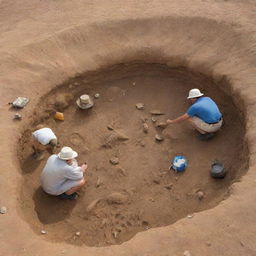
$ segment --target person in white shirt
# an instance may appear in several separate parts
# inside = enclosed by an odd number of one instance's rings
[[[46,149],[50,150],[51,153],[54,153],[56,149],[57,143],[57,138],[53,131],[49,128],[42,128],[37,130],[32,133],[33,139],[34,139],[32,147],[34,152],[33,153],[34,158],[38,160],[42,160],[43,159],[45,154],[44,154]]]
[[[58,155],[54,154],[49,157],[41,175],[41,185],[44,191],[48,194],[58,196],[63,199],[75,199],[77,196],[76,190],[77,191],[85,185],[84,174],[87,168],[87,164],[83,164],[79,167],[75,158],[79,155],[69,147],[63,147]]]

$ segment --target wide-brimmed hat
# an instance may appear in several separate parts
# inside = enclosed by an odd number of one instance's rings
[[[73,148],[67,147],[63,147],[58,155],[59,158],[63,160],[70,160],[76,158],[78,155],[79,154],[71,149]]]
[[[89,95],[85,94],[83,95],[82,95],[78,98],[76,102],[79,108],[83,109],[87,109],[91,108],[94,104],[92,100]]]
[[[201,90],[194,88],[196,89],[191,89],[189,92],[189,94],[187,98],[188,99],[197,98],[203,96],[204,94],[199,91]]]

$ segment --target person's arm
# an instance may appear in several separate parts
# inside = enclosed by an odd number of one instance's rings
[[[172,124],[182,122],[190,118],[190,116],[186,113],[182,115],[175,119],[172,119],[174,120],[169,119],[165,122],[168,124]]]
[[[75,167],[69,166],[65,168],[65,178],[72,180],[78,180],[82,179],[84,174],[83,175],[82,167]]]

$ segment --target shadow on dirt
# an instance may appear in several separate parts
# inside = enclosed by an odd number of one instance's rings
[[[72,210],[76,204],[76,200],[70,201],[72,200],[62,200],[54,196],[49,195],[47,194],[39,187],[35,192],[33,196],[34,203],[36,212],[40,221],[44,224],[48,224],[55,223],[61,221],[65,219],[71,214]]]

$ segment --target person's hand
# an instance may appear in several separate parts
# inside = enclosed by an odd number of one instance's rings
[[[173,124],[173,120],[168,119],[166,122],[168,124]]]
[[[81,168],[84,173],[85,171],[88,167],[89,166],[85,163],[86,164],[82,164]]]

